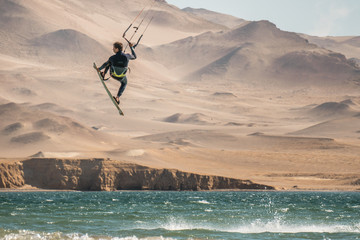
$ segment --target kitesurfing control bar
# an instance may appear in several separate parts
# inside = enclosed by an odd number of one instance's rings
[[[126,34],[133,25],[134,23],[137,19],[143,12],[146,7],[146,6],[142,9],[129,26],[125,31],[122,36],[126,41],[128,43],[125,48],[124,51],[126,50],[128,45],[130,44],[132,39],[135,35],[142,24],[146,18],[149,13],[150,10],[152,9],[156,2],[156,0],[153,0],[153,2],[150,7],[149,9],[141,21],[138,26],[135,26],[133,27],[135,30],[130,39],[128,39],[126,38]],[[145,29],[137,41],[137,43],[133,46],[134,48],[138,45],[147,29],[152,21],[154,17],[151,17],[151,18],[147,25]]]

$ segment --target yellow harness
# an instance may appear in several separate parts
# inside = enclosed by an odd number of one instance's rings
[[[124,67],[120,68],[116,67],[113,67],[113,70],[111,74],[114,77],[121,78],[125,77],[128,69],[128,67]],[[120,69],[122,70],[121,73],[117,73],[116,70],[116,69],[120,70]]]

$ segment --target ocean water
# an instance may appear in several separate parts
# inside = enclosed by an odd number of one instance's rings
[[[360,192],[156,192],[148,191],[140,192],[122,191],[120,192],[0,192],[0,239],[153,239],[266,239],[360,239]]]

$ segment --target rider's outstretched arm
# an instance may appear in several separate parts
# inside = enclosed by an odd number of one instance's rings
[[[137,56],[134,50],[133,46],[130,46],[131,52],[131,54],[126,54],[127,58],[130,60],[134,60],[138,57]]]

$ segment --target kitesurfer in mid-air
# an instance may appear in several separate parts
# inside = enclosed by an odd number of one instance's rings
[[[116,55],[111,56],[108,61],[103,64],[98,70],[101,71],[102,69],[106,69],[102,72],[100,72],[105,81],[105,75],[110,68],[110,73],[111,77],[115,79],[121,83],[116,98],[114,95],[113,97],[115,101],[119,104],[120,102],[120,97],[124,91],[127,85],[127,79],[126,74],[128,70],[128,66],[129,60],[135,60],[137,56],[134,50],[133,43],[132,45],[129,41],[129,46],[131,50],[131,54],[127,54],[123,52],[123,44],[119,42],[115,42],[113,45],[113,51]]]

